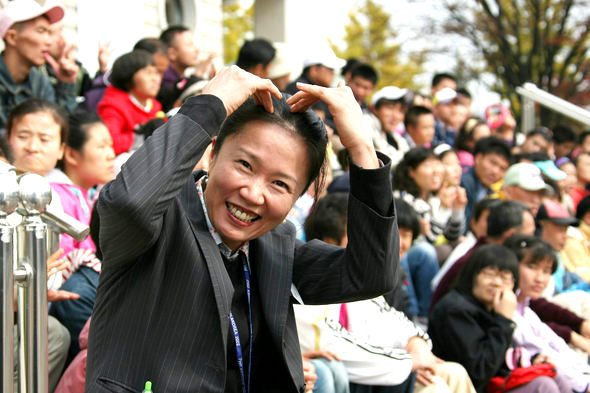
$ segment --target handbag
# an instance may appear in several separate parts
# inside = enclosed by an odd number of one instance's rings
[[[496,376],[491,379],[486,388],[487,393],[500,393],[508,391],[527,383],[538,377],[545,376],[554,377],[557,373],[554,365],[549,363],[541,363],[541,364],[524,367],[518,367],[511,371],[507,377]]]

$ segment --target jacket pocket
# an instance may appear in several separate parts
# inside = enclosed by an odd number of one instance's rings
[[[98,385],[112,393],[139,393],[139,391],[128,386],[120,382],[111,379],[106,377],[98,377],[96,381]]]

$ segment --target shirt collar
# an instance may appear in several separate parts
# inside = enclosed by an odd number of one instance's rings
[[[245,242],[236,252],[232,253],[232,250],[226,245],[223,242],[220,235],[214,227],[211,222],[209,218],[203,194],[203,183],[205,183],[206,185],[207,177],[206,175],[197,180],[196,185],[197,191],[204,213],[209,232],[218,246],[220,250],[221,254],[229,260],[232,261],[237,259],[240,251],[243,252],[246,257],[248,263],[248,267],[250,270],[249,257],[249,242]]]

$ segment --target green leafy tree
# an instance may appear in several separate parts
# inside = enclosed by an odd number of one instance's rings
[[[390,15],[378,4],[372,0],[367,0],[362,4],[352,9],[349,14],[349,21],[345,28],[345,35],[344,39],[346,47],[342,49],[332,45],[335,52],[338,56],[346,59],[354,57],[373,66],[379,73],[380,77],[377,88],[389,85],[413,88],[418,87],[414,84],[413,77],[421,72],[425,57],[425,52],[416,52],[408,54],[402,54],[401,44],[397,39],[397,33],[393,28],[390,21]]]
[[[520,106],[516,88],[526,82],[532,82],[542,89],[579,105],[589,105],[588,89],[590,66],[589,58],[590,30],[590,14],[587,0],[450,0],[445,4],[450,16],[444,21],[444,31],[466,38],[475,49],[477,55],[483,62],[483,70],[495,74],[497,82],[493,88],[503,96],[508,98],[518,113]],[[552,124],[558,117],[551,111],[541,108],[540,115],[542,124]]]
[[[253,37],[254,11],[254,4],[247,8],[242,7],[239,2],[223,4],[223,22],[224,60],[225,64],[231,63],[236,61],[238,56],[239,50],[246,39]]]

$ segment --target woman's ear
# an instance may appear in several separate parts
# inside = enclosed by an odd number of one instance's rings
[[[61,143],[59,150],[58,156],[58,160],[61,160],[64,156],[64,152],[67,146],[66,146],[65,142],[63,143]]]
[[[78,166],[80,162],[80,152],[79,152],[75,150],[70,147],[66,146],[62,153],[64,163],[69,166],[74,167]],[[61,156],[60,159],[62,158]]]

